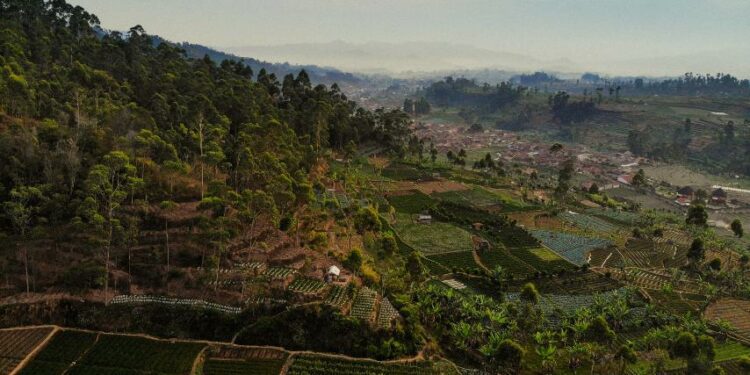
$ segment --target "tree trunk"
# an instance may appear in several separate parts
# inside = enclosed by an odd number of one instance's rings
[[[165,228],[166,248],[166,252],[167,258],[166,260],[167,270],[168,275],[170,271],[170,249],[168,227],[168,221],[169,220],[165,219]]]
[[[26,292],[27,296],[30,292],[29,271],[29,262],[28,251],[27,247],[24,246],[24,262],[25,274]]]

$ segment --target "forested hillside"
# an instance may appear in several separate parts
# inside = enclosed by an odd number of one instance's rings
[[[204,248],[213,249],[212,263],[221,262],[221,254],[240,227],[261,221],[274,224],[285,220],[312,199],[315,181],[310,172],[330,150],[350,149],[363,142],[377,143],[380,150],[400,150],[408,134],[408,117],[400,111],[377,110],[373,113],[360,108],[334,86],[313,86],[305,72],[280,78],[263,70],[256,72],[240,62],[188,58],[180,48],[163,42],[156,47],[151,37],[138,25],[124,33],[97,34],[99,19],[80,7],[74,7],[62,0],[0,0],[0,176],[0,201],[3,213],[0,226],[14,248],[8,248],[3,257],[2,269],[8,286],[8,275],[23,275],[26,290],[44,290],[43,277],[47,274],[49,285],[108,289],[113,267],[130,270],[130,251],[125,262],[124,250],[132,248],[144,229],[157,230],[170,224],[155,213],[196,209],[211,218],[189,216],[190,228],[200,227],[204,250],[199,262],[191,260],[190,254],[180,254],[183,264],[209,265]],[[56,260],[77,266],[65,271],[35,265],[35,259]],[[165,271],[170,271],[169,229],[163,230],[167,236]],[[64,247],[71,244],[64,257],[60,252],[48,253],[50,248]],[[114,265],[114,250],[121,254]]]

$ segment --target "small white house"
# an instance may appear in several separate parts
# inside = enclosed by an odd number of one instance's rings
[[[431,223],[432,219],[431,215],[421,214],[419,214],[417,218],[417,221],[418,223],[427,224]]]
[[[337,266],[333,265],[328,268],[326,273],[325,278],[327,282],[337,281],[339,279],[341,271],[340,270]]]

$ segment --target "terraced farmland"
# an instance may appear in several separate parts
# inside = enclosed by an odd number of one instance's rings
[[[624,211],[620,210],[602,209],[593,208],[585,211],[586,214],[592,215],[598,217],[605,218],[611,221],[620,223],[628,225],[635,225],[641,221],[640,215],[634,212]]]
[[[682,266],[686,260],[685,252],[678,251],[678,246],[663,242],[656,242],[649,239],[636,239],[634,238],[627,241],[625,249],[621,251],[627,265],[646,268],[651,267],[659,267],[657,268],[667,267],[671,265]]]
[[[576,265],[582,265],[588,262],[588,255],[594,249],[607,247],[612,245],[613,242],[603,239],[579,236],[566,233],[545,231],[543,230],[536,230],[531,232],[534,237],[561,256]]]
[[[433,364],[428,362],[420,363],[407,363],[389,364],[380,362],[361,360],[352,360],[307,354],[294,356],[292,364],[288,372],[289,375],[328,375],[332,374],[343,375],[358,375],[362,374],[375,375],[447,375],[452,374],[457,375],[456,371],[447,367],[436,368]]]
[[[348,292],[346,288],[336,285],[334,285],[330,290],[328,294],[324,300],[324,303],[333,306],[338,307],[342,307],[348,303],[351,299]]]
[[[745,338],[750,339],[750,301],[727,298],[723,298],[713,303],[707,307],[704,313],[705,318],[711,321],[715,321],[722,320],[730,323],[736,330],[737,334]]]
[[[617,226],[606,221],[595,217],[570,211],[559,214],[562,219],[571,223],[582,229],[610,233],[618,230]]]
[[[379,309],[378,314],[376,325],[379,328],[383,329],[390,328],[392,321],[400,317],[400,315],[390,302],[388,298],[384,297],[381,301]]]
[[[301,277],[296,279],[289,285],[288,289],[291,291],[304,294],[315,294],[321,292],[327,285],[322,281],[315,279]]]
[[[493,207],[493,212],[510,212],[528,209],[529,206],[526,203],[513,199],[509,196],[496,193],[480,187],[475,186],[467,190],[445,192],[433,194],[435,198],[443,201],[482,208]]]
[[[540,272],[556,272],[564,269],[568,270],[574,268],[573,264],[565,260],[553,252],[547,249],[540,247],[535,248],[528,248],[512,249],[511,254]]]
[[[40,374],[60,374],[69,367],[83,355],[87,350],[93,346],[97,339],[98,334],[79,331],[67,331],[58,332],[44,348],[40,352],[20,373],[29,375]]]
[[[243,375],[247,374],[262,375],[279,375],[286,359],[275,360],[271,359],[237,360],[208,359],[203,367],[203,375]]]
[[[506,250],[494,249],[488,249],[490,250],[478,251],[478,254],[482,263],[490,270],[495,269],[498,265],[514,276],[524,276],[535,272],[534,268],[515,257],[509,254]]]
[[[473,251],[459,251],[461,252],[444,253],[442,254],[430,255],[426,258],[443,266],[448,270],[467,270],[480,269],[480,266],[475,261]]]
[[[606,292],[621,288],[622,284],[612,279],[593,272],[575,272],[573,273],[568,273],[562,276],[553,278],[539,280],[536,284],[538,289],[542,293],[575,294],[592,294]],[[519,283],[518,288],[523,285]]]
[[[413,222],[412,218],[407,215],[399,214],[397,217],[397,222],[394,226],[400,237],[406,244],[426,255],[437,254],[460,251],[473,251],[473,245],[471,234],[467,231],[450,224],[439,222],[434,222],[430,224],[422,224]]]
[[[429,196],[421,192],[415,190],[407,194],[393,194],[388,196],[388,203],[395,208],[397,212],[408,214],[418,214],[426,211],[437,202]]]
[[[13,371],[20,363],[24,359],[41,343],[52,333],[53,328],[29,328],[27,329],[18,329],[0,330],[0,374],[7,374]]]
[[[360,320],[368,321],[372,318],[377,297],[377,292],[363,286],[358,292],[354,300],[351,310],[350,315],[355,318],[362,319]]]
[[[162,340],[155,340],[143,337],[112,335],[99,335],[99,340],[71,370],[71,374],[115,373],[119,372],[129,373],[185,374],[190,372],[194,362],[198,355],[205,346],[204,344],[194,343],[171,342]]]

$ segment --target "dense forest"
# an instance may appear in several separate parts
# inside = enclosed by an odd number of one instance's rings
[[[62,0],[0,0],[0,146],[0,204],[2,208],[1,231],[16,240],[73,237],[102,261],[109,275],[110,251],[132,241],[140,223],[127,213],[133,205],[169,208],[174,202],[201,201],[200,208],[213,213],[214,220],[206,224],[206,242],[219,250],[231,235],[230,221],[254,222],[260,215],[273,223],[312,199],[314,182],[309,173],[318,160],[333,149],[350,151],[363,142],[377,143],[380,150],[400,152],[409,136],[408,116],[399,110],[362,110],[335,86],[313,86],[306,71],[280,78],[263,70],[256,72],[241,62],[224,60],[220,64],[208,58],[190,59],[179,46],[156,42],[138,25],[125,32],[101,33],[97,17]],[[2,266],[25,270],[27,292],[29,288],[29,250],[23,250],[21,266],[13,261]],[[71,283],[86,283],[88,279],[70,275]],[[104,277],[105,291],[110,277]]]
[[[446,77],[445,79],[431,84],[429,87],[425,88],[423,93],[426,99],[432,104],[442,107],[452,106],[455,107],[469,107],[483,112],[494,113],[508,105],[515,103],[521,98],[526,89],[521,86],[515,86],[507,81],[494,86],[488,84],[478,85],[475,81],[464,78],[460,78]]]
[[[685,73],[684,76],[675,78],[649,82],[642,79],[635,79],[628,85],[630,89],[636,93],[641,94],[657,94],[680,95],[736,95],[745,96],[750,95],[750,80],[746,79],[740,79],[729,74],[719,73],[714,75],[710,74],[703,74]]]

